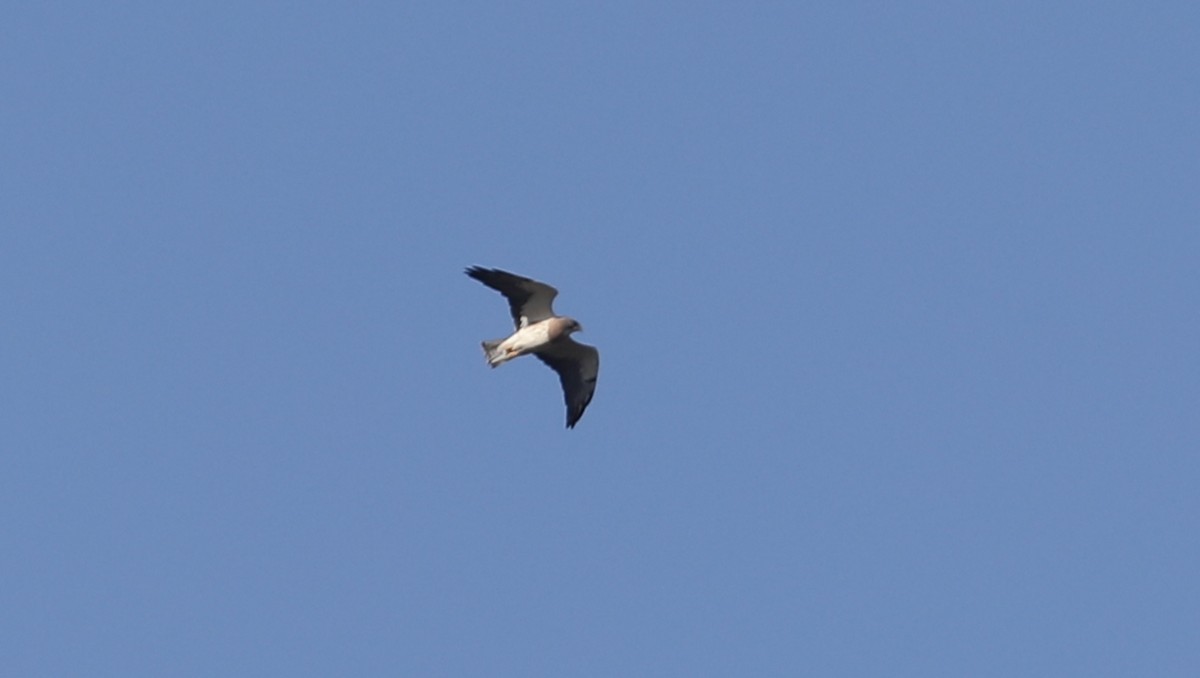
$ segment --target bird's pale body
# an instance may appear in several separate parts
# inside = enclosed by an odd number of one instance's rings
[[[567,336],[579,325],[569,318],[563,317],[554,317],[530,324],[517,330],[511,335],[498,343],[484,342],[484,348],[490,365],[495,367],[507,361],[536,351],[563,337]]]

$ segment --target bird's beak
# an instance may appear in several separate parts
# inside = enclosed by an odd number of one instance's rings
[[[584,329],[582,325],[578,323],[576,331],[578,332],[582,332]]]

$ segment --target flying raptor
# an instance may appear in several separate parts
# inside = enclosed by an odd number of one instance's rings
[[[553,314],[552,302],[559,292],[550,285],[504,271],[473,266],[464,270],[468,276],[499,292],[508,300],[517,331],[507,338],[481,342],[488,364],[494,368],[512,359],[531,353],[558,373],[564,394],[566,409],[566,428],[574,428],[594,395],[599,365],[599,355],[595,347],[575,342],[570,335],[583,329],[575,319]]]

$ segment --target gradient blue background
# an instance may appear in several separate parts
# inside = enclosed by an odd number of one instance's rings
[[[1200,11],[1193,2],[829,3],[63,3],[10,3],[0,26],[0,318],[0,667],[7,676],[1196,676],[1200,670],[1200,314]],[[567,432],[555,374],[531,358],[489,371],[477,343],[510,329],[503,299],[460,273],[469,264],[501,267],[556,284],[559,311],[580,318],[603,355],[598,394],[578,428]]]

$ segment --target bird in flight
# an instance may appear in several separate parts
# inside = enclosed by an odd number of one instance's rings
[[[595,347],[575,342],[570,335],[583,329],[575,319],[553,314],[552,302],[559,292],[550,285],[505,271],[472,266],[465,270],[466,275],[499,292],[508,300],[516,331],[507,338],[483,341],[482,345],[488,364],[494,368],[512,359],[532,353],[559,375],[566,407],[566,428],[574,428],[592,399],[596,385],[600,355]]]

